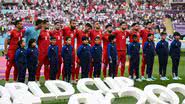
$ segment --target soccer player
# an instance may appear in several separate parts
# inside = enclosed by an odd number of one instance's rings
[[[59,64],[58,69],[59,67],[57,74],[57,78],[55,79],[59,79],[60,78],[61,70],[62,59],[61,54],[62,48],[63,34],[61,30],[62,30],[61,27],[60,22],[56,21],[55,22],[55,30],[54,30],[50,32],[50,36],[57,38],[56,39],[56,44],[58,47],[58,56],[59,54],[58,58],[59,56],[59,61],[58,66]]]
[[[90,30],[92,29],[92,25],[90,23],[86,23],[83,30],[78,30],[76,35],[77,41],[77,50],[79,48],[82,43],[82,37],[86,36],[87,37],[89,38]],[[77,61],[76,59],[77,64],[75,73],[76,79],[76,81],[78,81],[80,66],[80,61],[78,57],[77,56]]]
[[[5,48],[4,53],[7,54],[6,58],[7,60],[6,65],[5,80],[8,81],[9,81],[9,77],[12,66],[14,67],[14,75],[13,80],[16,81],[17,81],[17,78],[18,72],[17,68],[15,64],[15,54],[18,47],[18,43],[21,39],[22,41],[22,38],[24,33],[23,24],[22,26],[22,22],[21,20],[17,20],[13,23],[15,24],[15,29],[13,29],[10,33],[10,34],[6,40],[5,38],[4,48],[4,50]],[[9,48],[8,46],[9,44]]]
[[[38,50],[36,46],[36,39],[30,39],[27,50],[27,65],[29,74],[28,81],[35,81],[36,72],[38,64]]]
[[[116,70],[116,77],[118,73],[118,68],[121,61],[121,76],[124,76],[125,67],[126,57],[126,48],[127,50],[126,43],[126,39],[129,35],[129,33],[126,29],[128,28],[128,26],[125,22],[121,22],[120,25],[120,30],[116,30],[115,32],[111,33],[116,36],[116,44],[118,55],[118,62]]]
[[[143,49],[144,45],[148,38],[148,34],[154,34],[154,33],[152,29],[152,22],[146,22],[145,25],[145,29],[144,29],[140,31],[140,35],[142,39],[142,47]],[[145,75],[145,71],[146,61],[144,57],[144,54],[142,54],[142,59],[141,72],[142,77],[141,78],[142,80],[146,80],[144,76]]]
[[[70,25],[68,27],[64,27],[63,32],[63,38],[66,39],[66,37],[70,37],[71,39],[71,44],[74,49],[76,48],[75,45],[75,40],[77,31],[76,26],[76,21],[73,19],[70,20]],[[72,72],[72,83],[76,82],[75,79],[75,50],[73,50],[73,61],[72,65],[73,63]],[[62,71],[62,77],[63,75],[62,79],[64,80],[64,73],[65,73],[63,69]]]
[[[64,75],[65,81],[70,82],[71,74],[72,67],[73,65],[72,66],[73,56],[72,58],[73,47],[71,45],[71,38],[70,37],[66,37],[65,41],[66,40],[65,44],[66,43],[62,48],[62,54],[61,54],[63,58],[64,64],[64,68],[65,72],[64,70],[65,74]]]
[[[100,43],[101,43],[100,37],[96,37],[94,41],[95,41],[95,45],[91,48],[92,61],[94,69],[94,73],[93,74],[94,78],[99,77],[100,77],[101,73],[101,69],[102,59],[102,47]]]
[[[51,37],[50,42],[51,40],[51,43],[48,49],[48,57],[50,64],[50,78],[48,79],[52,80],[56,80],[56,76],[59,68],[58,69],[59,64],[58,66],[59,61],[58,52],[58,46],[56,44],[56,38],[55,37]]]
[[[37,84],[40,85],[39,81],[40,77],[40,71],[43,64],[44,64],[44,72],[45,80],[49,80],[49,67],[48,52],[48,48],[50,44],[50,35],[48,29],[47,31],[48,23],[47,25],[47,20],[43,20],[42,24],[41,25],[41,30],[40,34],[38,38],[38,49],[39,53],[38,58],[38,65],[36,73],[36,76]]]
[[[136,79],[135,80],[139,82],[143,81],[139,78],[139,69],[140,55],[139,53],[140,49],[140,43],[138,41],[138,36],[137,35],[133,35],[132,38],[133,38],[133,42],[129,44],[128,51],[129,58],[130,62],[130,70],[129,74],[131,79],[134,79],[134,71],[136,75]]]
[[[112,30],[112,25],[111,24],[107,24],[105,28],[106,28],[106,32],[104,33],[102,37],[103,43],[103,61],[104,65],[103,69],[103,73],[104,79],[107,75],[107,68],[109,61],[108,62],[107,51],[107,47],[109,43],[109,39],[107,38],[111,35],[113,28]]]
[[[118,59],[117,49],[116,48],[116,43],[115,45],[116,41],[115,35],[110,35],[109,38],[110,43],[108,45],[107,50],[108,54],[107,52],[108,56],[109,62],[109,76],[113,78],[116,76],[116,67]]]
[[[147,81],[154,81],[153,77],[152,79],[153,68],[155,53],[155,43],[153,41],[153,34],[148,34],[148,38],[147,42],[145,42],[143,49],[144,58],[146,59],[147,68],[146,72],[148,76],[149,77],[145,80]]]
[[[26,72],[27,64],[27,57],[25,56],[27,56],[25,48],[25,42],[22,40],[21,39],[18,43],[18,49],[16,51],[15,57],[15,61],[18,71],[18,82],[20,82],[24,83],[25,81]]]
[[[77,55],[80,60],[80,64],[82,69],[81,78],[88,78],[89,68],[90,70],[91,56],[91,51],[90,53],[91,48],[88,42],[89,42],[89,41],[87,37],[82,37],[82,45],[78,48],[77,53]]]
[[[166,76],[166,72],[168,60],[168,56],[169,52],[168,43],[166,40],[167,33],[166,32],[162,32],[161,35],[161,39],[157,44],[156,48],[156,52],[158,56],[159,62],[159,68],[160,80],[169,80]]]
[[[173,80],[181,80],[181,79],[178,75],[178,70],[180,58],[181,46],[181,42],[179,41],[180,37],[180,33],[179,32],[175,32],[174,35],[174,39],[170,46],[170,54],[172,61],[172,68]]]
[[[133,35],[137,35],[137,42],[140,42],[140,27],[138,23],[133,23],[131,27],[132,27],[132,29],[129,35],[129,40],[131,44],[134,40],[132,39],[134,39],[133,36]]]
[[[102,39],[102,31],[100,27],[100,24],[97,20],[94,24],[94,28],[95,29],[91,30],[90,35],[90,41],[91,39],[90,43],[91,41],[91,46],[94,46],[95,45],[95,41],[94,41],[97,36],[101,37],[99,38]],[[89,73],[89,77],[92,78],[93,70],[93,66],[91,65]]]

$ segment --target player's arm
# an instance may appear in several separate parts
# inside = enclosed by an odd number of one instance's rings
[[[108,54],[109,62],[112,63],[112,58],[110,53],[111,49],[111,47],[109,43],[107,50],[108,53],[106,54]]]

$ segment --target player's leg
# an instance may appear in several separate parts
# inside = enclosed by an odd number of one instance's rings
[[[40,74],[41,68],[43,64],[44,57],[41,55],[39,55],[38,60],[38,66],[36,72],[36,79],[38,82],[40,78]]]
[[[121,54],[121,76],[124,76],[125,69],[126,57],[126,51],[122,51]]]
[[[142,61],[141,70],[141,74],[144,78],[145,73],[145,69],[146,63],[145,58],[143,53],[142,55]]]
[[[45,80],[49,80],[50,72],[50,66],[49,68],[50,64],[50,63],[47,57],[47,56],[43,59],[45,59],[44,62],[44,72]],[[56,70],[56,69],[55,68],[55,70]]]

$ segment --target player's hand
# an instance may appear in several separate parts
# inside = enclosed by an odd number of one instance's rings
[[[8,50],[6,48],[4,51],[5,56],[6,55]]]
[[[112,60],[110,60],[110,63],[112,63]]]
[[[129,54],[128,57],[129,61],[131,57]]]

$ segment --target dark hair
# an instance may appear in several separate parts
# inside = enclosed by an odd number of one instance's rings
[[[120,21],[120,26],[124,24],[128,25],[127,24],[127,23],[122,21],[121,23]]]
[[[90,27],[92,30],[92,25],[90,23],[86,23],[85,26]]]
[[[96,36],[94,40],[100,40],[100,37],[98,35],[97,38]]]
[[[130,26],[133,27],[137,25],[139,25],[139,23],[134,23]]]
[[[71,18],[70,20],[70,24],[74,21],[76,21],[75,18]]]
[[[42,23],[46,24],[48,21],[45,19],[46,20],[42,20]]]
[[[108,27],[112,27],[112,24],[107,24],[105,28],[107,29]]]
[[[35,22],[36,27],[37,26],[43,22],[41,21],[43,20],[39,19]]]
[[[165,32],[161,32],[160,35],[162,36],[163,35],[167,35],[167,33]]]
[[[137,38],[137,35],[135,33],[132,38],[135,39],[133,38]]]
[[[50,40],[56,40],[56,38],[52,36],[51,35]]]
[[[13,23],[15,26],[19,24],[19,23],[23,21],[20,19],[17,20],[16,19]]]
[[[68,39],[71,39],[71,37],[67,36],[65,39],[66,42]]]
[[[150,33],[149,32],[148,37],[149,37],[154,35]]]
[[[21,48],[21,44],[25,41],[21,40],[18,42],[18,48]]]
[[[36,42],[36,39],[33,39],[33,38],[29,40],[28,47],[31,48],[32,47],[32,43]]]
[[[173,36],[180,36],[182,35],[178,32],[174,32]]]
[[[145,26],[152,23],[151,21],[148,21],[144,23]]]

